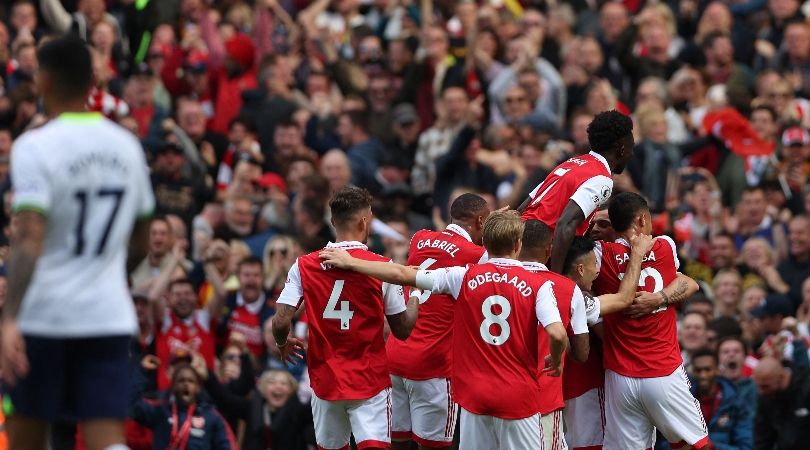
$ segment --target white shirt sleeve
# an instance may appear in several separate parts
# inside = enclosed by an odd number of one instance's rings
[[[613,182],[611,178],[603,175],[598,175],[587,180],[580,185],[570,199],[579,205],[583,212],[585,218],[588,218],[592,213],[609,199],[613,188]]]
[[[285,286],[278,298],[276,303],[285,304],[297,308],[303,303],[303,289],[301,283],[300,271],[297,258],[296,260],[289,270]]]
[[[547,281],[542,285],[538,291],[535,305],[536,315],[539,322],[545,327],[557,322],[562,322],[557,305],[556,297],[553,292],[553,282]]]
[[[658,239],[662,239],[667,242],[671,248],[675,265],[676,270],[680,268],[680,264],[677,252],[676,244],[674,242],[670,237],[665,235],[662,235],[655,238]]]
[[[416,285],[419,289],[428,290],[437,293],[449,294],[457,299],[459,295],[465,273],[466,273],[466,267],[456,266],[433,270],[418,270],[416,277]]]
[[[384,302],[385,315],[393,315],[401,313],[406,310],[406,302],[404,294],[404,287],[384,282],[382,284],[382,294]]]
[[[572,298],[571,307],[571,319],[570,323],[572,331],[575,335],[588,333],[588,328],[586,314],[586,306],[584,297],[581,289],[576,285]]]
[[[588,326],[592,326],[597,324],[602,321],[601,316],[601,301],[599,297],[594,297],[588,293],[583,293],[585,302],[585,311],[586,319]]]
[[[602,247],[601,242],[603,241],[596,241],[595,243],[594,250],[593,250],[596,257],[596,266],[597,274],[599,273],[601,269],[602,255]]]
[[[14,210],[26,209],[39,211],[45,213],[50,209],[52,200],[50,178],[44,162],[38,157],[39,153],[29,138],[18,139],[12,150],[10,171],[14,194],[12,208]]]

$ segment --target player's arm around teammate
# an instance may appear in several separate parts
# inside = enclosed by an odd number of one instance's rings
[[[650,313],[661,307],[679,303],[685,300],[695,293],[699,290],[699,285],[691,278],[679,272],[675,280],[660,291],[653,293],[641,291],[636,293],[632,303],[625,312],[632,318],[637,318]]]
[[[452,267],[434,271],[418,270],[411,267],[390,263],[385,263],[362,260],[353,257],[343,250],[330,248],[322,250],[320,254],[325,263],[338,268],[355,271],[381,280],[385,282],[407,286],[414,286],[420,289],[440,293],[445,293],[457,297],[459,292],[453,292],[451,285],[456,283],[448,283],[450,277],[463,277],[466,268],[459,267]],[[548,325],[545,329],[549,337],[551,354],[546,356],[544,372],[552,376],[560,376],[563,352],[568,345],[568,339],[566,331],[559,321]],[[443,272],[445,276],[440,280],[435,280],[430,272]],[[553,299],[550,286],[547,293],[542,291],[538,295],[543,295],[549,299]],[[519,247],[512,255],[506,255],[514,259],[517,255]],[[501,256],[490,254],[492,258]]]

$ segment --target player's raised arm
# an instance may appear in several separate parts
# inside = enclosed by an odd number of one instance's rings
[[[618,293],[614,294],[605,294],[599,296],[600,308],[600,315],[604,316],[618,311],[622,311],[632,305],[635,297],[641,270],[641,266],[644,256],[648,254],[653,244],[653,238],[649,235],[640,234],[631,239],[631,250],[630,259],[624,277],[621,282]]]
[[[558,273],[562,272],[564,260],[573,239],[576,234],[576,230],[585,219],[584,213],[581,208],[574,200],[570,200],[566,206],[555,228],[552,251],[550,259],[549,269],[554,272]]]

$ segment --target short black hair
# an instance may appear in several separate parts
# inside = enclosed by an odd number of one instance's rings
[[[464,193],[455,199],[452,203],[450,209],[450,217],[455,220],[461,220],[461,221],[474,219],[488,208],[488,205],[485,199],[478,195],[471,193]]]
[[[738,336],[742,336],[742,328],[735,318],[725,316],[713,319],[709,324],[709,329],[715,332],[718,340],[728,337]]]
[[[527,248],[541,248],[546,246],[552,240],[552,232],[550,227],[541,221],[533,219],[530,219],[525,221],[523,236],[522,238],[523,246]]]
[[[194,285],[190,279],[183,277],[184,278],[179,278],[171,281],[168,286],[167,291],[171,292],[174,287],[180,285],[185,285],[189,286],[193,291],[194,289]]]
[[[345,111],[340,114],[342,116],[346,116],[354,127],[357,127],[368,133],[369,128],[369,115],[365,111],[349,110],[350,111]]]
[[[245,127],[246,131],[252,134],[257,134],[257,127],[255,121],[249,116],[245,114],[239,114],[230,121],[228,128],[232,128],[235,124],[239,124]]]
[[[714,308],[714,304],[711,300],[701,293],[697,293],[690,297],[686,302],[684,308],[686,312],[691,311],[691,306],[698,304],[706,304]]]
[[[600,154],[609,153],[615,153],[619,144],[623,140],[632,137],[633,124],[631,119],[627,116],[615,110],[611,110],[598,113],[587,127],[587,132],[589,144],[592,150]]]
[[[718,340],[717,347],[717,354],[719,355],[720,348],[727,342],[731,341],[739,343],[742,346],[744,355],[748,355],[749,351],[749,346],[747,342],[739,335],[729,336],[723,337]]]
[[[582,236],[577,236],[573,238],[563,264],[563,274],[569,274],[571,271],[576,261],[581,257],[593,251],[595,247],[595,243],[592,239]]]
[[[237,273],[241,270],[242,267],[250,265],[254,265],[263,268],[263,263],[262,259],[253,255],[249,255],[242,259],[238,264]]]
[[[703,39],[701,47],[703,50],[710,49],[714,44],[718,40],[724,38],[731,39],[731,35],[729,33],[722,31],[714,31],[707,34]]]
[[[49,41],[42,45],[37,52],[37,57],[40,69],[47,73],[52,82],[53,94],[64,100],[70,100],[87,97],[93,81],[92,58],[86,42],[74,35],[67,35]]]
[[[332,215],[332,219],[337,227],[347,224],[358,212],[371,207],[373,199],[368,190],[354,186],[345,186],[334,195],[330,201],[329,204]]]
[[[291,115],[290,117],[286,117],[278,121],[275,126],[275,129],[284,128],[295,128],[299,130],[301,128],[298,122],[297,123]]]
[[[711,357],[716,365],[718,364],[718,356],[716,352],[710,349],[706,348],[702,348],[695,351],[690,359],[694,362],[697,358],[704,357]]]
[[[618,234],[627,231],[631,226],[635,218],[642,212],[649,209],[648,203],[641,195],[630,192],[623,192],[612,197],[608,210],[608,214],[614,229]]]

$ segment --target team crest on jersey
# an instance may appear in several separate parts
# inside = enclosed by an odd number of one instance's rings
[[[601,192],[602,199],[605,200],[610,196],[612,191],[610,187],[606,185],[602,187]]]

